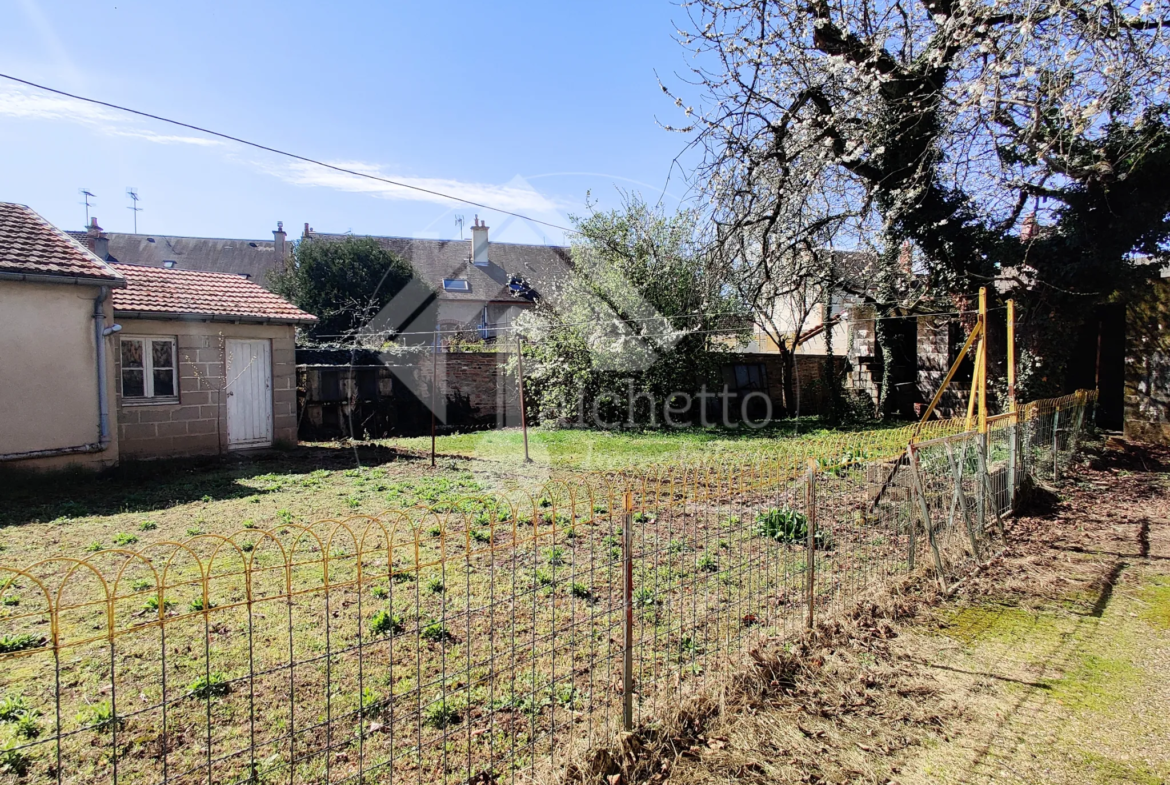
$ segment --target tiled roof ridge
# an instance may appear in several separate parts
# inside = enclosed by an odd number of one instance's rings
[[[32,259],[7,261],[0,257],[0,268],[6,267],[27,275],[68,278],[81,278],[112,282],[116,284],[122,283],[122,277],[106,262],[97,256],[73,236],[53,224],[28,205],[15,202],[0,201],[0,211],[22,212],[24,220],[34,222],[37,230],[68,247],[68,251],[80,255],[71,259],[63,257],[49,258],[44,261]],[[17,231],[12,235],[34,245],[36,239],[29,230],[33,227],[21,226],[15,222],[10,226]],[[6,228],[0,225],[0,230],[6,239],[10,239]],[[40,241],[45,242],[49,237],[41,236]],[[45,253],[51,253],[53,249],[46,249]]]
[[[254,319],[291,323],[312,323],[317,319],[273,293],[248,280],[245,276],[231,273],[162,268],[151,265],[113,263],[112,267],[126,277],[128,287],[115,293],[113,306],[116,312],[137,314],[180,315]]]
[[[416,242],[451,243],[470,243],[470,238],[460,239],[428,238],[423,237],[419,238],[406,236],[366,234],[347,232],[324,232],[314,231],[308,236],[308,240],[318,236],[332,238],[346,237],[365,238],[379,240],[398,240]],[[517,247],[553,249],[566,251],[571,250],[571,245],[565,245],[525,243],[491,240],[490,246],[503,245]]]

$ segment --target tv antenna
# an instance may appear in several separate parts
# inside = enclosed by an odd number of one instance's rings
[[[97,197],[93,193],[84,188],[79,189],[79,194],[83,195],[86,214],[85,225],[87,228],[90,224],[90,218],[89,209],[91,205],[89,200]]]
[[[455,222],[459,229],[460,235],[460,239],[463,240],[463,229],[465,220],[463,215],[455,215]]]
[[[145,209],[138,206],[139,198],[136,188],[132,187],[127,187],[126,192],[132,202],[132,204],[126,208],[133,211],[134,219],[134,234],[137,234],[137,213]]]

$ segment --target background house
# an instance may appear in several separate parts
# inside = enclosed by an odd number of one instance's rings
[[[74,463],[98,468],[118,461],[118,447],[110,407],[115,391],[109,370],[115,338],[109,337],[112,311],[109,292],[126,285],[122,275],[25,205],[0,202],[0,355],[4,365],[0,378],[0,463],[23,467],[47,468]]]
[[[241,276],[267,289],[269,273],[283,269],[291,249],[280,221],[270,240],[211,238],[107,232],[100,227],[95,216],[85,230],[68,232],[72,237],[85,245],[103,261],[180,270],[229,273]]]
[[[126,286],[113,297],[113,315],[122,325],[116,363],[118,436],[123,456],[146,458],[213,453],[296,443],[295,326],[313,324],[315,318],[239,275],[120,264],[111,267],[125,278]]]
[[[489,228],[477,219],[469,240],[440,240],[379,236],[370,237],[381,246],[409,263],[417,278],[437,293],[437,318],[440,331],[449,335],[462,331],[465,338],[493,340],[502,335],[519,314],[532,307],[545,291],[569,274],[572,265],[568,247],[489,242]],[[302,241],[324,242],[341,240],[349,235],[316,232],[306,224]]]

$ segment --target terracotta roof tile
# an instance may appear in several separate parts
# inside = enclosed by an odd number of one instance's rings
[[[112,264],[112,268],[126,278],[127,287],[113,292],[114,313],[153,314],[172,316],[190,315],[216,318],[311,324],[315,317],[297,308],[285,300],[239,275],[122,264]]]
[[[47,221],[27,206],[12,203],[0,202],[0,272],[44,276],[86,279],[118,285],[122,283],[120,276],[107,264],[70,236]]]

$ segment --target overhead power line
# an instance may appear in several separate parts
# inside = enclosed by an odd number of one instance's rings
[[[500,213],[568,233],[581,234],[577,230],[487,204],[474,201],[450,194],[331,164],[322,161],[202,127],[119,105],[71,93],[0,72],[0,77],[37,89],[72,99],[147,118],[227,140],[275,154],[357,177],[368,179]]]

